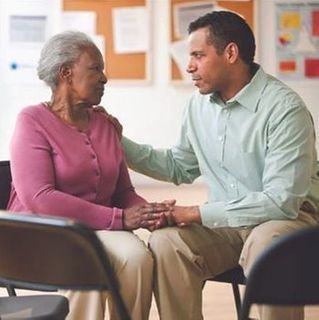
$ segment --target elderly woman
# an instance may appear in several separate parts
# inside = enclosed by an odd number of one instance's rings
[[[104,244],[118,278],[123,299],[133,319],[140,320],[148,318],[152,293],[152,279],[153,265],[152,256],[139,238],[131,232],[124,231],[142,227],[153,229],[159,224],[167,207],[163,204],[147,204],[145,200],[136,194],[131,184],[118,135],[113,125],[103,113],[94,111],[93,106],[99,104],[107,82],[102,55],[90,38],[79,32],[64,32],[51,38],[43,48],[38,66],[38,75],[52,90],[51,101],[27,107],[19,114],[11,146],[11,158],[13,185],[8,209],[17,212],[29,212],[66,217],[79,220],[97,231]],[[73,292],[69,294],[71,311],[68,319],[104,319],[106,294],[95,292],[84,293]],[[116,318],[115,309],[110,307],[112,318]]]

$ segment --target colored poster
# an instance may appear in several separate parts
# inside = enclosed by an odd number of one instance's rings
[[[277,76],[285,80],[292,80],[319,79],[319,1],[301,1],[292,3],[282,2],[276,2],[276,50],[277,64],[276,62]]]

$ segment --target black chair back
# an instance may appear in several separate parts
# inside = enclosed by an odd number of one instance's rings
[[[10,162],[8,161],[0,161],[0,209],[4,210],[6,209],[10,194],[11,188],[11,180],[12,182],[10,167]]]
[[[108,290],[121,319],[130,319],[119,292],[117,282],[103,246],[94,231],[72,220],[25,214],[16,214],[8,212],[0,212],[0,282],[6,285],[33,290],[53,290],[62,289],[85,290]]]
[[[317,249],[319,242],[319,227],[315,226],[294,232],[280,238],[273,243],[256,261],[247,279],[245,292],[243,301],[241,319],[246,320],[248,319],[250,308],[252,304],[286,305],[297,305],[301,306],[306,305],[319,304],[319,256],[317,253]]]

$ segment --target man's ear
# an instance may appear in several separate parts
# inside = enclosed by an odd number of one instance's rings
[[[72,74],[72,70],[71,66],[67,65],[62,65],[59,70],[59,75],[60,79],[69,83],[71,82]]]
[[[231,63],[232,63],[236,62],[239,57],[239,50],[237,44],[233,42],[230,42],[225,48],[224,52],[228,61]]]

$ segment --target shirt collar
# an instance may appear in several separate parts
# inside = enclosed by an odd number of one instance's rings
[[[255,74],[249,83],[245,86],[233,97],[227,101],[227,105],[232,105],[235,101],[252,112],[256,112],[258,104],[261,94],[265,87],[267,82],[267,75],[264,71],[261,66],[255,64],[257,70]],[[210,97],[210,101],[217,101],[217,99],[220,99],[217,92],[213,92]]]

